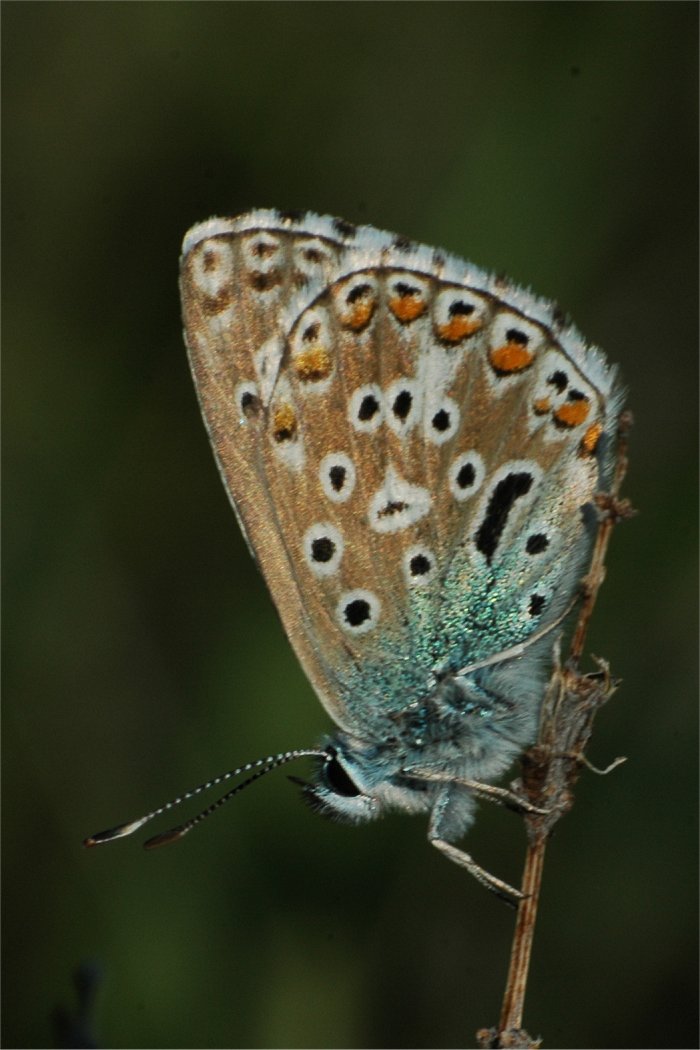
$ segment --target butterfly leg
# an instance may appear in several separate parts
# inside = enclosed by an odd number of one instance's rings
[[[501,804],[519,814],[526,814],[545,815],[549,813],[549,809],[536,806],[525,798],[508,789],[460,777],[456,782],[468,788],[479,798]]]
[[[474,810],[474,793],[463,785],[453,780],[440,789],[432,808],[428,833],[429,842],[452,861],[465,869],[484,886],[514,908],[523,897],[521,892],[480,866],[468,853],[454,845],[453,841],[463,835],[472,823]]]
[[[508,789],[467,778],[458,777],[439,771],[412,768],[404,772],[421,780],[458,784],[469,789],[476,797],[503,805],[517,813],[526,813],[546,815],[550,810],[535,806],[523,797]]]
[[[479,882],[511,907],[516,907],[519,901],[523,900],[524,896],[521,892],[477,864],[469,854],[442,839],[429,836],[429,841],[447,857],[455,863],[464,868]]]

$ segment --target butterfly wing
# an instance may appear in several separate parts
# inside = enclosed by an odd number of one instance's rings
[[[597,351],[586,348],[575,332],[557,325],[552,307],[453,258],[385,233],[327,218],[260,211],[231,220],[211,220],[188,233],[183,251],[181,285],[186,340],[202,410],[225,485],[300,661],[326,709],[342,728],[372,737],[380,734],[379,723],[419,699],[433,674],[457,669],[527,640],[556,618],[569,601],[587,545],[586,509],[610,467],[607,446],[619,403],[613,374]]]

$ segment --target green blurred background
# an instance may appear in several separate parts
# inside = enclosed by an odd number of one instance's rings
[[[193,222],[258,206],[307,208],[377,225],[456,252],[557,299],[622,368],[636,421],[627,491],[641,514],[617,531],[588,649],[608,658],[625,684],[600,717],[589,757],[602,767],[620,753],[630,761],[607,778],[584,774],[574,810],[560,825],[550,848],[525,1021],[551,1047],[696,1047],[696,779],[697,5],[693,3],[3,4],[4,91],[5,667],[4,742],[4,1046],[50,1045],[52,1012],[74,1007],[73,970],[90,959],[102,972],[94,1032],[103,1047],[457,1047],[473,1045],[475,1028],[497,1022],[513,922],[511,913],[425,843],[425,820],[394,817],[359,830],[321,822],[304,807],[282,773],[269,777],[178,846],[146,855],[134,839],[85,853],[83,836],[143,812],[193,783],[251,758],[316,741],[329,725],[296,663],[239,534],[207,445],[182,345],[176,274],[181,237]],[[525,839],[517,816],[483,806],[468,848],[483,864],[512,881],[518,879]]]

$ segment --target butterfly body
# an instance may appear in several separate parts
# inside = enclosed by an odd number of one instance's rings
[[[181,288],[186,340],[200,403],[221,473],[244,534],[271,591],[290,640],[322,703],[339,728],[310,799],[348,820],[370,819],[387,808],[431,812],[431,838],[442,843],[457,839],[471,822],[475,797],[463,780],[493,782],[534,737],[552,632],[571,605],[595,530],[594,496],[611,474],[611,441],[621,400],[613,368],[561,319],[555,306],[451,256],[380,231],[325,217],[262,210],[232,219],[213,219],[190,230],[183,246]]]

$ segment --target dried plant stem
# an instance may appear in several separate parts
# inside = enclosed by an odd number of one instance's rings
[[[528,844],[521,887],[521,891],[525,896],[518,909],[507,982],[499,1025],[499,1033],[521,1030],[525,995],[543,872],[547,835],[541,833]]]
[[[597,660],[599,670],[592,674],[581,674],[578,668],[597,595],[605,575],[605,558],[613,528],[618,521],[634,513],[629,503],[618,496],[627,466],[627,436],[631,423],[630,413],[623,413],[619,420],[616,468],[609,493],[601,494],[596,501],[601,517],[587,577],[584,581],[584,593],[578,620],[572,638],[567,662],[563,667],[557,658],[543,701],[538,741],[524,754],[522,778],[513,788],[543,812],[525,814],[528,843],[521,888],[524,898],[519,904],[512,946],[508,977],[498,1026],[477,1032],[478,1046],[492,1048],[518,1047],[535,1048],[541,1044],[522,1028],[524,1005],[542,878],[546,845],[554,825],[573,805],[573,789],[583,765],[589,765],[584,757],[596,712],[616,690],[605,661]]]

